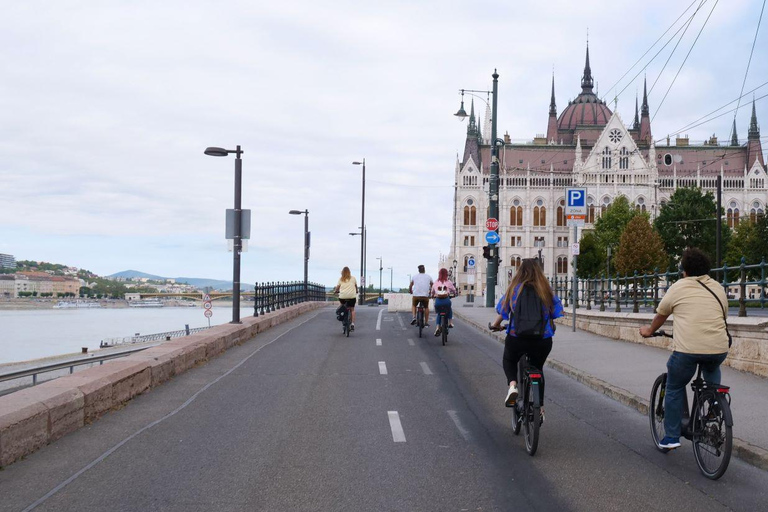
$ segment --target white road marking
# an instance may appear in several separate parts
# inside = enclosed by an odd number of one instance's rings
[[[382,346],[382,339],[376,339],[376,345],[378,346]]]
[[[403,328],[405,328],[405,326],[401,316],[400,315],[396,315],[400,325]]]
[[[446,411],[455,424],[459,432],[465,440],[469,441],[471,438],[469,431],[463,426],[459,418],[458,413],[454,410]]]
[[[426,362],[420,362],[420,365],[425,375],[432,375],[432,373]]]
[[[406,442],[406,440],[400,419],[397,411],[388,411],[388,416],[393,439],[394,442]]]
[[[385,309],[380,309],[378,316],[376,328],[376,330],[380,330],[381,326],[382,317],[384,310]]]
[[[414,346],[415,344],[414,345],[414,340],[409,338],[407,341],[408,341],[409,345]]]
[[[386,363],[383,361],[379,361],[378,363],[380,375],[386,375],[388,374],[387,371]]]

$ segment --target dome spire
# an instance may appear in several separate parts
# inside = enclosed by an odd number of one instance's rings
[[[588,41],[587,43],[586,52],[586,56],[584,72],[581,82],[582,90],[584,92],[591,92],[593,87],[593,79],[591,71],[590,63],[589,58],[589,52]]]

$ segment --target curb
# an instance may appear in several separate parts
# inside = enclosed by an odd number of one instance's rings
[[[545,364],[560,373],[637,411],[647,417],[649,401],[645,399],[567,364],[557,360],[549,358]],[[763,470],[768,470],[768,450],[754,445],[741,439],[733,437],[733,455],[746,463]],[[484,333],[489,334],[502,344],[505,338],[505,334],[492,333],[487,330],[487,326],[481,325],[477,322],[461,314],[460,310],[454,309],[454,315],[463,320],[467,324]]]

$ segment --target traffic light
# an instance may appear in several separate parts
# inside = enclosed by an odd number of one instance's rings
[[[491,249],[489,246],[483,246],[483,257],[486,259],[490,260],[491,258],[491,253],[490,255]]]

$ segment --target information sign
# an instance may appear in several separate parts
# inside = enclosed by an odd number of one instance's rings
[[[475,259],[472,257],[471,256],[468,260],[467,265],[469,268],[474,268],[476,263],[475,264]]]
[[[490,231],[486,233],[485,238],[488,244],[495,244],[499,243],[500,239],[500,238],[497,232],[494,231]]]
[[[565,215],[586,215],[587,211],[586,196],[587,198],[586,189],[582,188],[566,188],[566,204]]]
[[[579,243],[573,243],[571,246],[571,255],[576,256],[578,256],[580,253],[580,247]]]

